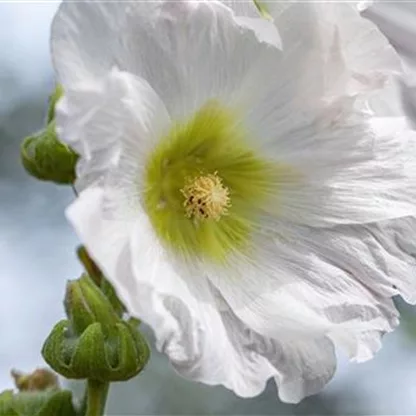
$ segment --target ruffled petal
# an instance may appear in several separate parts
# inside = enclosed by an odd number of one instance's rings
[[[398,270],[398,257],[390,257],[382,250],[378,253],[368,248],[358,258],[357,253],[361,248],[360,235],[351,237],[349,251],[343,250],[348,234],[348,229],[344,235],[340,229],[340,244],[336,245],[335,239],[330,239],[330,231],[322,233],[310,228],[289,226],[285,221],[276,230],[274,236],[258,236],[252,251],[245,256],[241,254],[232,259],[224,267],[203,266],[208,272],[212,284],[217,288],[236,315],[248,326],[265,337],[277,340],[322,338],[328,336],[354,360],[361,361],[371,358],[381,345],[380,340],[381,335],[392,330],[398,323],[398,314],[389,296],[396,291],[386,289],[388,279],[394,279],[383,271],[390,265],[393,272]]]
[[[341,2],[289,1],[285,2],[263,1],[258,2],[274,19],[274,23],[279,32],[278,45],[287,53],[296,50],[295,54],[299,63],[310,54],[320,57],[321,70],[324,77],[325,88],[331,90],[332,94],[341,92],[351,94],[362,91],[367,91],[366,104],[381,115],[399,115],[401,111],[395,76],[391,75],[401,72],[400,59],[387,40],[375,25],[360,16],[363,6],[357,2]],[[248,13],[245,9],[234,6],[237,13]],[[308,72],[312,66],[306,65]],[[367,10],[363,10],[366,17]]]
[[[307,396],[319,393],[332,378],[335,372],[336,366],[336,358],[332,341],[326,338],[312,339],[305,340],[301,339],[283,340],[266,340],[267,347],[263,354],[277,370],[278,374],[275,378],[278,389],[279,396],[282,401],[290,403],[297,403]]]
[[[113,66],[136,75],[146,80],[161,98],[172,117],[181,119],[191,115],[209,100],[214,99],[231,104],[250,68],[256,64],[256,57],[263,54],[269,46],[260,42],[249,28],[241,26],[230,9],[220,2],[214,1],[191,2],[187,1],[174,1],[138,2],[118,4],[105,2],[69,2],[62,3],[54,22],[52,32],[52,51],[57,74],[64,87],[72,86],[80,81],[89,82],[106,76]]]
[[[254,1],[224,0],[221,1],[233,10],[236,22],[242,26],[253,30],[257,37],[261,42],[265,42],[275,46],[281,49],[282,45],[281,39],[276,26],[272,20],[264,17]]]
[[[412,3],[408,2],[386,2],[378,0],[369,0],[364,2],[361,12],[362,16],[374,23],[389,40],[399,53],[403,57],[414,63],[416,50],[414,42],[415,31],[414,20],[416,17],[416,12]]]
[[[60,100],[56,108],[57,133],[61,139],[75,149],[81,157],[77,166],[77,188],[82,189],[99,180],[118,163],[120,155],[120,147],[122,142],[135,142],[137,146],[141,146],[142,151],[137,154],[137,162],[140,166],[140,157],[144,158],[146,154],[145,149],[150,148],[155,144],[163,132],[167,130],[171,122],[166,109],[157,95],[145,81],[133,75],[114,68],[104,78],[93,83],[81,83],[71,88],[66,89],[64,97]]]
[[[355,227],[351,229],[351,234],[342,235],[345,240],[344,251],[353,255],[357,256],[363,252],[368,252],[366,258],[371,259],[372,263],[368,262],[367,264],[372,270],[376,271],[377,265],[379,269],[377,275],[373,272],[372,274],[361,275],[367,277],[362,284],[370,285],[379,293],[385,295],[394,295],[399,294],[409,303],[416,304],[416,242],[414,238],[416,231],[416,218],[412,217],[408,217],[390,221],[383,222],[376,224],[371,224],[361,229]],[[348,244],[352,234],[355,238],[355,244],[356,248],[351,252],[352,245]],[[372,276],[371,281],[367,280]]]
[[[401,92],[403,108],[411,123],[413,128],[416,128],[416,81],[415,77],[416,59],[416,47],[414,42],[416,31],[414,23],[416,16],[416,11],[411,3],[401,3],[400,6],[396,3],[383,2],[377,1],[371,1],[363,12],[363,16],[372,21],[388,38],[403,59],[403,72],[401,78]]]
[[[302,50],[306,52],[312,49],[326,56],[329,61],[338,60],[344,64],[355,80],[355,87],[368,88],[380,87],[386,80],[386,71],[400,71],[399,58],[387,40],[373,24],[361,18],[360,11],[366,17],[374,15],[373,7],[369,7],[371,2],[337,2],[325,1],[321,2],[311,1],[280,1],[256,0],[259,10],[255,11],[254,2],[242,2],[229,0],[224,2],[235,11],[236,15],[251,18],[265,14],[272,18],[279,33],[279,38],[267,40],[277,45],[286,50],[291,50],[294,46],[301,45]],[[329,68],[327,75],[331,76]]]
[[[293,222],[314,226],[330,226],[338,224],[365,223],[415,215],[416,203],[416,185],[414,180],[416,173],[416,133],[409,128],[406,118],[376,118],[355,109],[350,99],[328,105],[321,115],[309,120],[296,130],[291,130],[290,119],[282,124],[280,130],[282,134],[280,138],[265,144],[264,152],[270,156],[275,155],[275,160],[291,169],[292,175],[287,179],[282,177],[271,211],[275,210],[275,215]]]
[[[306,340],[301,338],[283,339],[276,340],[264,337],[244,326],[240,320],[230,311],[222,312],[222,316],[232,343],[241,350],[241,355],[247,359],[244,363],[245,373],[250,374],[254,371],[258,377],[266,374],[258,371],[258,366],[267,364],[270,372],[276,382],[280,399],[285,402],[296,403],[305,397],[319,392],[330,380],[335,372],[336,360],[333,344],[328,338],[311,338]]]

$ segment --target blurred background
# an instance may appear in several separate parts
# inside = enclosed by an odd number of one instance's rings
[[[25,173],[19,162],[19,145],[23,137],[41,128],[45,117],[48,96],[54,88],[48,41],[51,20],[59,4],[52,2],[4,2],[0,1],[0,341],[0,391],[12,387],[10,368],[17,368],[28,372],[44,364],[40,354],[42,344],[55,322],[63,317],[62,301],[66,280],[78,277],[81,271],[74,252],[78,240],[64,218],[64,210],[73,198],[70,189],[36,181]],[[112,385],[107,415],[182,414],[196,415],[209,414],[341,415],[416,415],[416,318],[412,309],[407,307],[400,329],[385,337],[383,348],[373,361],[362,364],[348,364],[341,358],[336,376],[332,382],[320,395],[307,399],[295,407],[278,402],[275,386],[271,383],[262,395],[254,399],[242,400],[222,387],[209,387],[185,381],[174,373],[166,359],[154,351],[150,363],[142,375],[128,383]],[[411,69],[416,55],[416,4],[397,2],[378,5],[373,16],[394,44],[406,58]],[[411,72],[403,92],[411,114],[416,98]],[[152,340],[151,330],[146,329],[148,336]]]

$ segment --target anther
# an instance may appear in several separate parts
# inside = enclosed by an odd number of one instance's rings
[[[187,180],[185,186],[181,189],[181,193],[184,195],[185,199],[184,205],[186,216],[190,218],[194,217],[200,220],[211,219],[218,221],[222,215],[226,214],[231,205],[228,188],[224,186],[220,177],[219,177],[216,172],[213,174],[204,175]]]

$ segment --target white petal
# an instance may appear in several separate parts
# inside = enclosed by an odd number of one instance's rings
[[[413,256],[411,243],[407,242],[404,237],[408,237],[415,229],[414,220],[409,218],[390,221],[384,223],[361,226],[336,227],[331,229],[315,231],[311,230],[305,240],[312,250],[317,252],[329,262],[352,275],[364,286],[381,296],[386,298],[401,294],[405,300],[411,303],[416,303],[416,260]]]
[[[275,46],[280,49],[282,49],[281,40],[280,36],[275,25],[270,21],[263,18],[255,17],[251,17],[237,16],[235,19],[237,23],[254,31],[257,37],[260,42],[265,42]]]
[[[362,16],[374,23],[389,40],[403,58],[414,63],[416,50],[414,42],[415,31],[414,20],[416,16],[414,5],[410,2],[387,2],[376,0],[372,1],[367,1],[362,8]]]
[[[67,217],[75,229],[82,242],[86,245],[92,257],[98,259],[105,258],[106,262],[104,271],[107,276],[114,276],[121,266],[128,270],[128,265],[124,260],[128,251],[128,238],[132,223],[131,219],[114,218],[111,212],[108,212],[107,219],[102,206],[105,200],[105,195],[103,189],[98,187],[91,187],[81,193],[74,203],[68,207],[66,213]],[[125,285],[121,285],[118,289],[120,295],[126,302],[126,307],[130,306],[127,295],[130,287],[134,286],[134,282],[130,278],[129,273],[124,273],[123,277]],[[101,242],[101,244],[95,244],[93,250],[90,251],[92,241]],[[107,227],[102,227],[104,223]]]
[[[366,99],[369,106],[378,111],[380,115],[399,115],[401,110],[399,96],[395,90],[395,81],[390,74],[402,71],[399,58],[387,40],[375,25],[361,17],[359,11],[363,8],[357,6],[356,2],[329,2],[301,1],[285,2],[259,1],[273,17],[281,38],[282,47],[286,52],[297,48],[298,61],[302,61],[310,53],[321,56],[322,71],[325,75],[326,88],[330,88],[335,92],[341,91],[351,93],[359,91],[372,91]]]
[[[361,260],[351,257],[357,253],[350,249],[350,255],[346,254],[353,266],[348,267],[348,259],[338,263],[333,253],[337,250],[334,241],[319,240],[320,233],[313,229],[290,227],[283,222],[273,238],[259,236],[254,245],[258,249],[246,258],[242,256],[233,258],[224,269],[205,266],[213,283],[219,290],[236,315],[249,327],[266,337],[279,340],[322,338],[327,335],[353,359],[360,361],[370,358],[380,346],[380,336],[385,332],[391,331],[397,324],[397,312],[389,297],[376,292],[384,283],[377,280],[380,272],[373,267],[380,267],[379,262],[390,258],[373,260],[363,253],[361,261],[362,271],[357,263]],[[361,244],[357,241],[356,248]],[[366,275],[366,265],[369,270]],[[390,262],[394,265],[395,259]]]
[[[313,338],[306,340],[299,338],[275,340],[263,337],[243,325],[231,311],[222,312],[222,316],[232,343],[240,350],[241,355],[244,359],[243,364],[244,372],[241,380],[252,377],[262,378],[267,374],[273,375],[277,385],[280,399],[285,402],[296,403],[305,397],[319,392],[332,377],[335,371],[336,359],[332,342],[325,338]],[[260,366],[270,369],[263,372],[259,371]]]
[[[334,36],[338,37],[340,52],[347,68],[357,75],[357,82],[368,83],[375,83],[381,81],[382,71],[393,71],[400,70],[400,63],[399,58],[380,31],[370,22],[360,17],[360,11],[366,8],[356,2],[310,1],[277,2],[260,0],[260,4],[264,5],[269,14],[273,17],[282,39],[283,47],[289,49],[295,44],[302,42],[305,49],[311,46],[325,54],[330,54],[333,44]],[[297,29],[302,26],[302,30]]]
[[[413,129],[416,129],[416,88],[415,71],[409,66],[404,73],[400,83],[401,94],[403,109],[411,124]]]
[[[410,130],[404,118],[374,118],[354,109],[348,101],[329,105],[320,115],[296,130],[290,132],[290,124],[282,124],[280,140],[268,143],[264,152],[270,155],[275,154],[275,160],[293,169],[292,177],[282,179],[275,203],[276,215],[293,222],[315,226],[325,226],[371,222],[405,216],[414,215],[416,207],[416,136],[414,131]]]
[[[399,5],[396,3],[373,1],[363,13],[364,16],[374,22],[389,39],[399,53],[403,60],[403,71],[401,83],[401,88],[402,100],[404,109],[414,128],[416,127],[416,90],[415,85],[416,53],[416,49],[414,40],[416,31],[415,30],[414,20],[416,17],[416,11],[412,3],[402,3]]]
[[[361,233],[355,235],[359,239],[359,243],[355,242],[355,246],[361,245],[359,253],[366,252],[375,266],[378,260],[380,270],[377,279],[373,278],[372,282],[376,284],[378,292],[400,294],[408,303],[416,304],[416,245],[414,237],[416,230],[416,220],[413,216],[380,223],[367,225]],[[364,251],[363,242],[368,244],[368,248]],[[345,236],[347,241],[350,236]],[[368,285],[368,280],[363,283]]]
[[[225,4],[233,10],[235,15],[235,19],[237,23],[254,31],[260,41],[269,43],[281,49],[282,45],[279,33],[273,21],[269,19],[264,18],[259,11],[254,1],[226,0],[222,0],[224,4]]]
[[[222,0],[222,2],[233,10],[236,16],[239,16],[253,18],[259,18],[260,16],[259,10],[256,6],[255,2],[251,0],[247,1],[235,0]]]
[[[57,133],[61,139],[75,149],[81,157],[77,167],[77,183],[79,190],[98,180],[119,161],[121,142],[134,142],[144,150],[147,142],[151,148],[170,124],[170,119],[164,106],[157,95],[145,81],[135,76],[114,68],[105,77],[92,83],[80,83],[71,88],[66,89],[64,97],[60,100],[56,108]],[[137,157],[145,157],[144,152],[138,152]]]
[[[192,2],[188,1],[137,2],[119,4],[104,2],[66,2],[62,4],[55,19],[52,31],[52,46],[55,68],[64,87],[72,86],[80,80],[88,82],[104,76],[115,65],[123,71],[129,72],[145,79],[162,99],[173,118],[188,117],[209,100],[214,98],[231,105],[233,95],[238,93],[249,69],[256,63],[257,57],[263,55],[268,48],[267,44],[260,44],[251,29],[241,27],[231,10],[220,2],[212,1]]]
[[[401,67],[399,57],[387,40],[374,24],[363,18],[358,14],[360,9],[354,3],[343,3],[339,4],[333,3],[331,12],[333,17],[337,22],[339,26],[339,32],[342,44],[345,49],[344,55],[348,65],[356,74],[366,77],[360,81],[369,83],[380,82],[383,76],[383,71],[400,71]]]
[[[328,338],[323,338],[304,340],[299,338],[291,340],[269,340],[269,349],[264,354],[278,371],[278,375],[275,378],[278,389],[279,396],[282,401],[290,403],[296,403],[306,397],[320,392],[333,376],[336,368],[336,360],[333,343]]]

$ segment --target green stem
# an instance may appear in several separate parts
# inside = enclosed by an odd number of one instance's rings
[[[107,396],[109,388],[109,383],[92,380],[88,380],[87,385],[87,405],[86,416],[103,416],[106,404]]]

